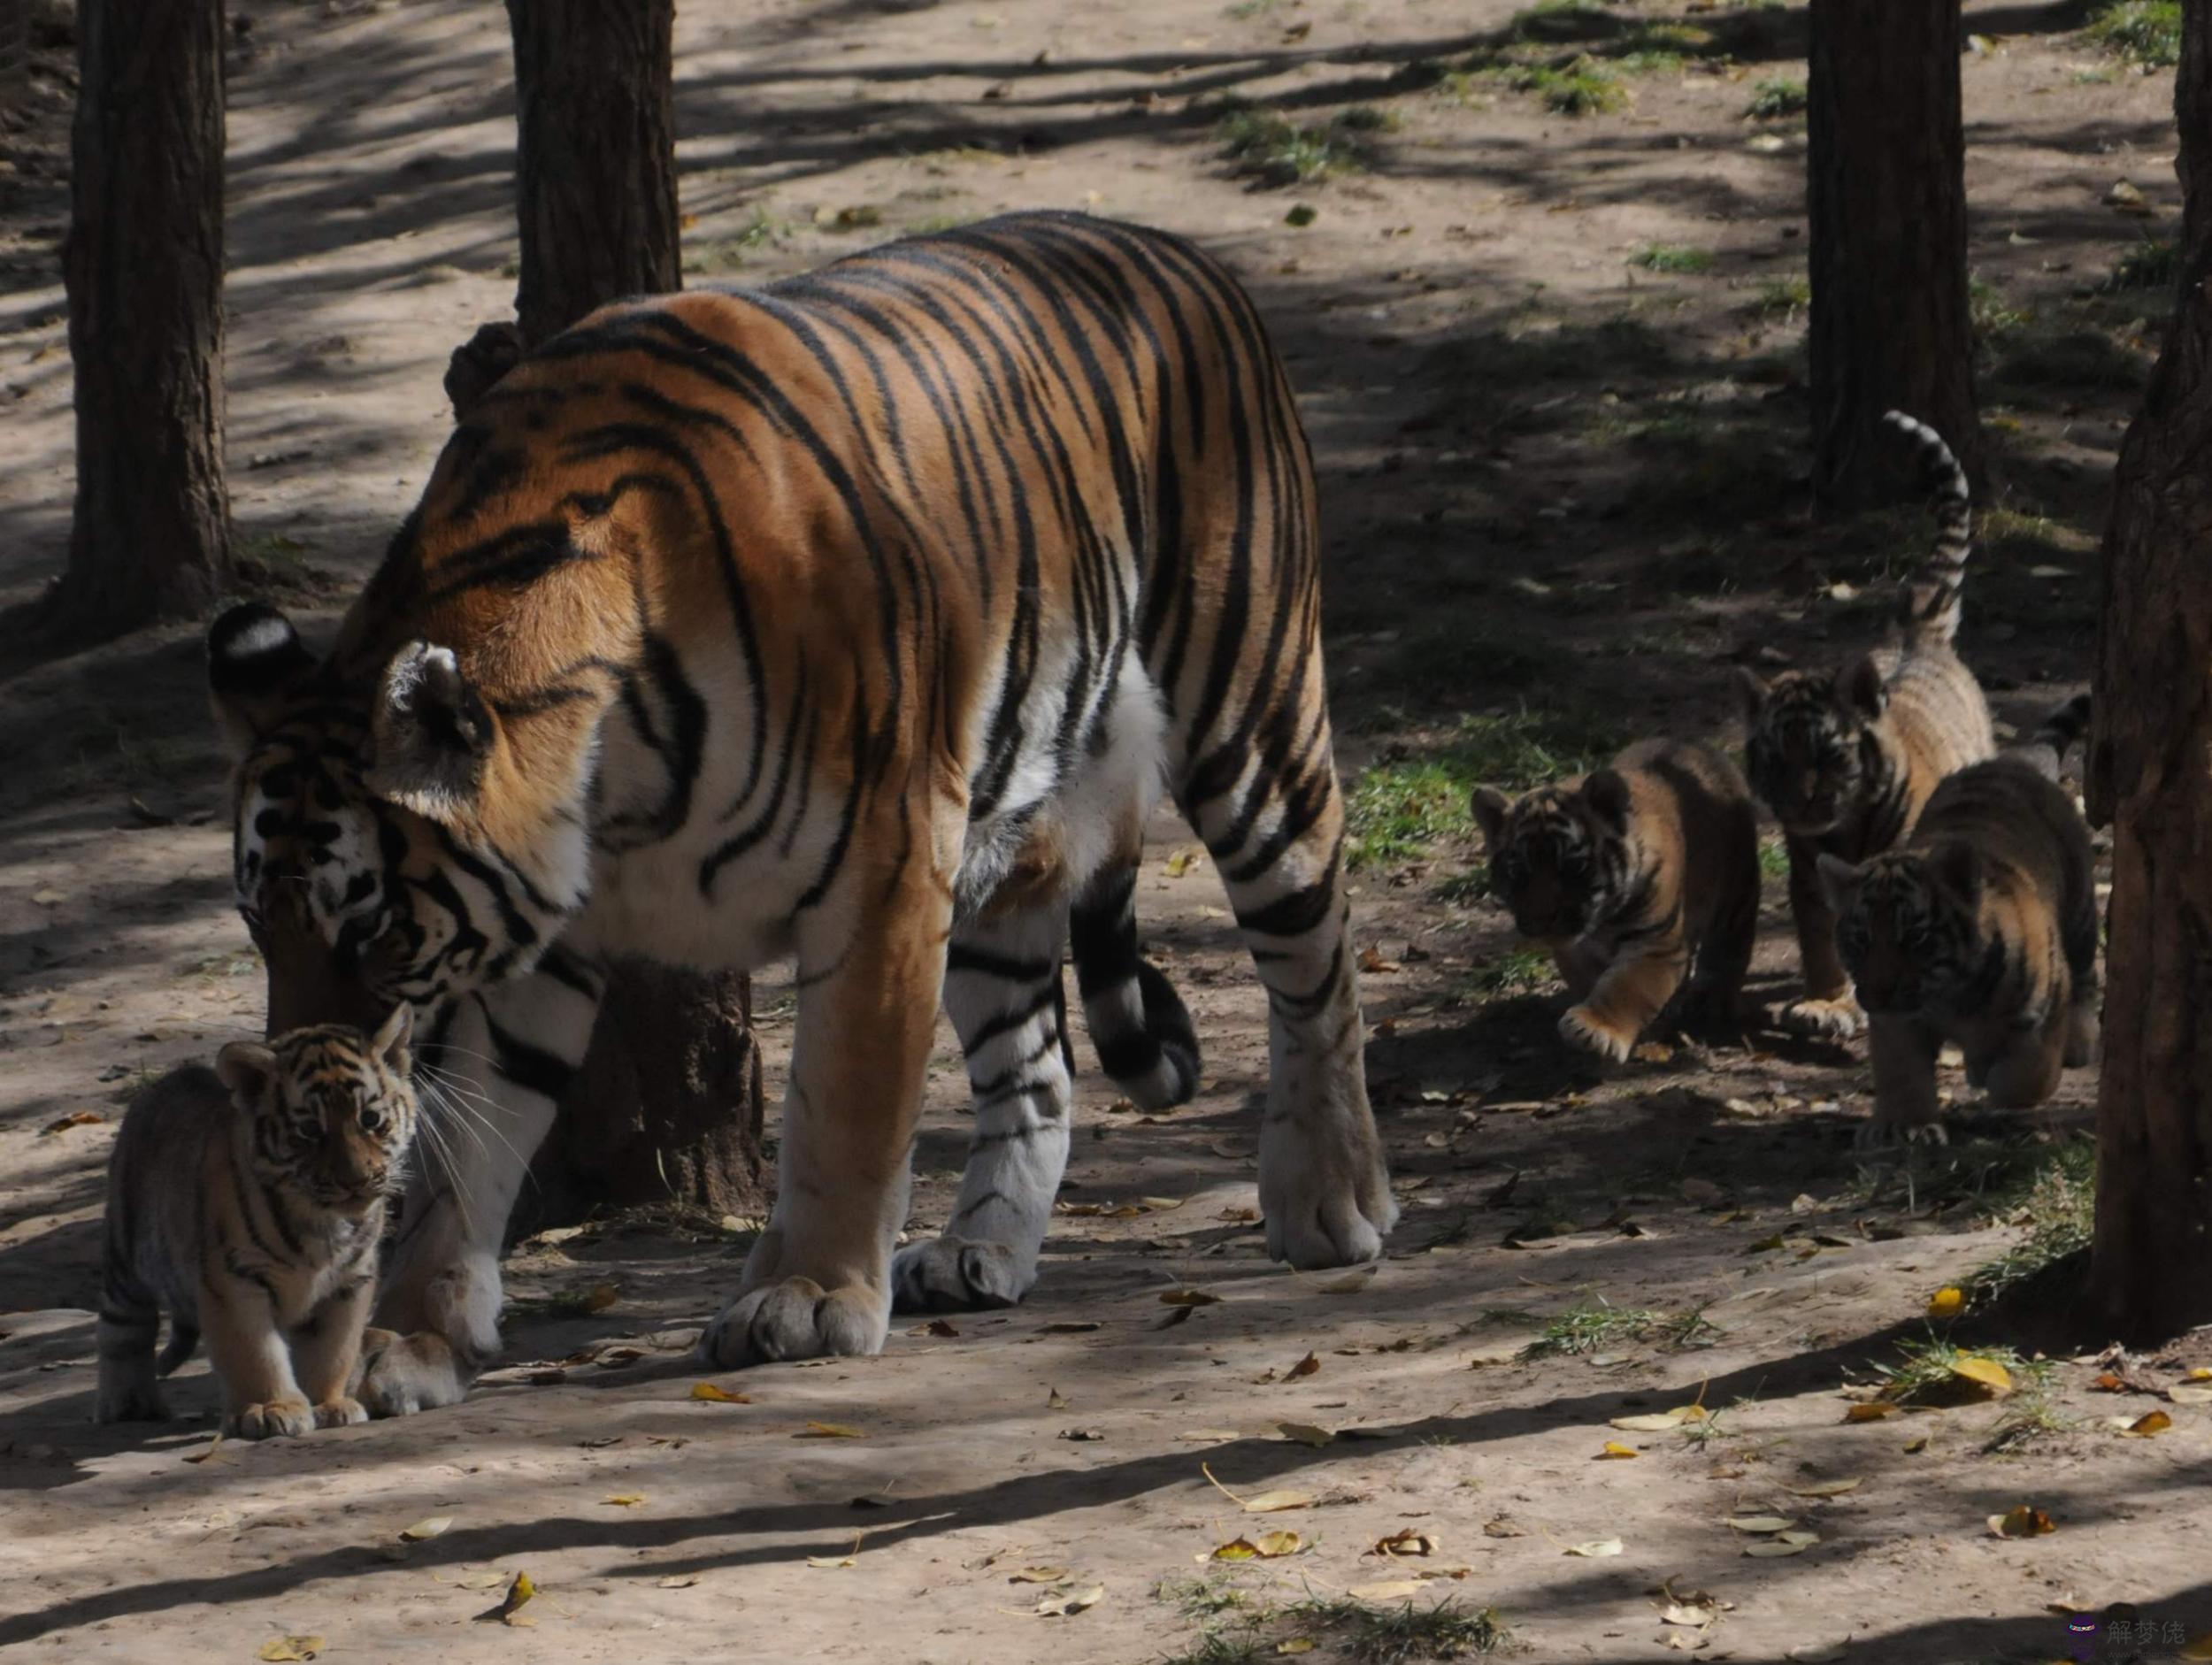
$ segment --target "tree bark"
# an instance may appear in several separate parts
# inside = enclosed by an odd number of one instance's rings
[[[1968,288],[1960,74],[1961,0],[1811,0],[1810,15],[1808,195],[1811,295],[1809,340],[1816,500],[1826,509],[1851,510],[1893,499],[1900,480],[1898,448],[1879,435],[1879,417],[1896,408],[1931,424],[1945,437],[1978,490],[1982,481]]]
[[[78,22],[81,81],[73,138],[72,214],[64,259],[74,375],[78,480],[68,564],[42,622],[58,635],[110,635],[157,618],[197,615],[229,579],[228,510],[222,462],[224,27],[222,0],[82,0]]]
[[[673,153],[672,0],[509,0],[518,85],[518,200],[522,265],[516,307],[525,339],[537,343],[603,303],[630,295],[671,292],[680,287],[678,198]]]
[[[2088,786],[2092,819],[2113,826],[2113,887],[2108,917],[2105,1049],[2098,1105],[2099,1165],[2090,1296],[2108,1332],[2133,1339],[2162,1339],[2212,1317],[2212,866],[2205,854],[2212,837],[2212,574],[2200,554],[2212,541],[2212,200],[2204,187],[2212,156],[2201,122],[2212,110],[2212,0],[2184,0],[2184,55],[2176,88],[2190,253],[2177,307],[2140,410],[2122,447],[2108,533]]]
[[[455,353],[446,387],[459,416],[526,351],[610,301],[680,288],[680,241],[672,119],[672,0],[509,0],[518,81],[518,195],[521,256],[517,326],[488,325]],[[526,1191],[512,1230],[564,1224],[604,1208],[678,1204],[718,1215],[757,1207],[761,1200],[763,1101],[759,1061],[749,1024],[749,980],[734,973],[704,977],[635,961],[615,964],[585,1063],[533,1166],[535,1195]]]

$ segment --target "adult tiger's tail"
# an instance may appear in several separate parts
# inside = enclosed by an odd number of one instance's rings
[[[1134,909],[1135,868],[1125,867],[1101,873],[1071,909],[1070,944],[1090,1035],[1102,1067],[1128,1097],[1146,1110],[1162,1110],[1187,1101],[1197,1089],[1201,1052],[1190,1014],[1167,978],[1141,955]]]
[[[1939,518],[1935,545],[1908,587],[1904,616],[1909,638],[1912,642],[1949,645],[1955,637],[1961,617],[1961,600],[1965,566],[1971,549],[1970,492],[1966,474],[1947,444],[1933,428],[1902,412],[1891,410],[1882,420],[1910,441],[1923,487]]]
[[[2092,717],[2092,695],[2086,692],[2075,695],[2047,713],[2032,734],[2008,751],[2027,762],[2047,779],[2057,780],[2066,753],[2087,733]]]

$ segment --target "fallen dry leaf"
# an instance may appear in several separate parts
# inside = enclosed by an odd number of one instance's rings
[[[219,1429],[207,1446],[185,1454],[181,1460],[189,1464],[204,1464],[216,1456],[223,1443],[223,1437]]]
[[[1483,1531],[1486,1537],[1503,1538],[1516,1538],[1525,1535],[1525,1530],[1506,1517],[1501,1516],[1484,1523]]]
[[[810,1421],[792,1437],[798,1439],[859,1439],[866,1437],[863,1430],[849,1425]]]
[[[1793,1495],[1809,1498],[1824,1499],[1843,1495],[1858,1488],[1863,1482],[1859,1477],[1844,1479],[1819,1482],[1809,1485],[1788,1488]]]
[[[265,1661],[301,1661],[313,1660],[326,1645],[326,1638],[319,1635],[286,1635],[264,1642],[256,1657]]]
[[[1310,1494],[1288,1490],[1271,1490],[1248,1498],[1242,1498],[1231,1492],[1211,1475],[1210,1467],[1202,1463],[1202,1473],[1213,1486],[1248,1513],[1271,1513],[1311,1507],[1313,1500]]]
[[[733,1393],[710,1381],[700,1381],[694,1385],[689,1396],[692,1400],[710,1402],[733,1404],[751,1404],[749,1395]]]
[[[1063,1410],[1070,1408],[1070,1402],[1055,1385],[1048,1387],[1048,1409]]]
[[[1610,1419],[1608,1425],[1617,1430],[1640,1432],[1663,1432],[1676,1430],[1685,1423],[1704,1420],[1706,1414],[1701,1408],[1694,1405],[1677,1408],[1666,1412],[1623,1416]]]
[[[1607,1441],[1594,1460],[1630,1460],[1637,1458],[1639,1454],[1635,1450],[1617,1442]]]
[[[1317,1425],[1294,1422],[1279,1422],[1276,1425],[1279,1431],[1286,1439],[1316,1448],[1325,1446],[1334,1441],[1337,1436],[1333,1431]]]
[[[528,1573],[518,1571],[500,1604],[491,1616],[511,1627],[527,1628],[534,1625],[535,1621],[520,1614],[520,1609],[532,1600],[538,1592]]]
[[[2004,1366],[1995,1360],[1979,1355],[1962,1355],[1953,1362],[1952,1370],[1955,1377],[1975,1384],[1986,1390],[1990,1396],[2001,1398],[2013,1392],[2013,1385],[2009,1373]]]
[[[1302,1636],[1285,1639],[1277,1643],[1274,1651],[1277,1655],[1299,1655],[1312,1652],[1316,1645],[1312,1638]]]
[[[2003,1514],[1986,1516],[1987,1526],[1993,1534],[2001,1538],[2032,1538],[2056,1531],[2055,1523],[2047,1512],[2022,1503]]]
[[[1433,1537],[1408,1528],[1381,1538],[1373,1545],[1369,1553],[1388,1558],[1426,1557],[1435,1554],[1439,1541]]]
[[[1744,1546],[1743,1554],[1754,1558],[1776,1558],[1802,1554],[1820,1541],[1818,1534],[1809,1531],[1790,1530],[1768,1537],[1756,1538]]]
[[[1171,1307],[1192,1308],[1220,1304],[1222,1298],[1210,1292],[1195,1288],[1181,1287],[1162,1291],[1159,1297],[1161,1303]]]
[[[1893,1400],[1873,1400],[1852,1405],[1847,1408],[1844,1422],[1847,1423],[1858,1423],[1879,1420],[1900,1413],[1902,1408]]]
[[[1039,1601],[1033,1610],[1040,1617],[1073,1616],[1094,1606],[1103,1598],[1105,1592],[1103,1585],[1094,1584],[1079,1590],[1048,1594]]]
[[[1929,1436],[1921,1435],[1908,1442],[1902,1448],[1906,1454],[1916,1454],[1925,1450],[1929,1443]]]
[[[610,1308],[618,1301],[618,1292],[611,1283],[603,1283],[592,1286],[583,1297],[583,1304],[587,1312],[598,1313]]]
[[[1965,1303],[1964,1291],[1957,1286],[1947,1286],[1936,1292],[1930,1299],[1927,1305],[1926,1315],[1932,1320],[1949,1320],[1956,1317],[1962,1312]]]
[[[78,1110],[62,1116],[40,1129],[42,1137],[56,1134],[75,1127],[105,1123],[106,1117],[98,1112],[90,1110]]]
[[[1185,1431],[1177,1436],[1179,1441],[1198,1443],[1214,1443],[1237,1440],[1244,1437],[1235,1431],[1214,1429],[1202,1429]]]
[[[615,1493],[602,1499],[603,1505],[625,1508],[634,1508],[641,1505],[646,1500],[643,1493]]]
[[[510,1575],[500,1569],[493,1569],[462,1573],[452,1579],[453,1584],[465,1590],[481,1590],[501,1587],[508,1582]]]
[[[402,1530],[398,1536],[403,1540],[420,1541],[436,1538],[448,1531],[454,1522],[451,1516],[433,1516],[419,1521]]]
[[[1378,1270],[1371,1265],[1316,1282],[1310,1286],[1317,1293],[1334,1295],[1356,1293],[1365,1289],[1375,1278]]]
[[[2171,1428],[2172,1419],[2165,1411],[2154,1409],[2135,1419],[2118,1418],[2119,1431],[2124,1437],[2149,1438]]]
[[[1730,1516],[1724,1523],[1738,1532],[1761,1535],[1779,1533],[1789,1530],[1795,1524],[1790,1518],[1773,1515]]]
[[[1071,1577],[1070,1569],[1064,1567],[1032,1567],[1021,1569],[1010,1575],[1008,1582],[1017,1584],[1054,1584],[1064,1581]]]
[[[680,1589],[692,1587],[701,1582],[696,1575],[670,1575],[657,1580],[657,1587],[665,1589]]]
[[[1186,875],[1201,857],[1202,853],[1197,847],[1190,847],[1173,852],[1164,863],[1164,870],[1168,877],[1179,879]]]
[[[1707,1602],[1670,1602],[1660,1614],[1662,1623],[1671,1625],[1701,1629],[1713,1623],[1718,1616],[1718,1609]]]
[[[2212,1386],[2184,1383],[2171,1385],[2165,1392],[2170,1402],[2181,1404],[2212,1403]]]
[[[919,1326],[908,1333],[917,1333],[934,1338],[948,1339],[957,1338],[961,1331],[948,1320],[938,1318]]]
[[[1602,1558],[1620,1555],[1624,1551],[1622,1539],[1615,1538],[1590,1541],[1567,1546],[1563,1552],[1566,1555],[1589,1558]]]
[[[1316,1353],[1310,1351],[1285,1371],[1283,1379],[1291,1380],[1316,1375],[1321,1370],[1321,1362]]]

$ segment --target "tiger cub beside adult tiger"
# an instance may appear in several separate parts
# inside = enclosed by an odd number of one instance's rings
[[[1487,846],[1493,892],[1509,908],[1520,934],[1548,948],[1574,1002],[1559,1020],[1558,1032],[1572,1047],[1617,1061],[1627,1059],[1642,1032],[1687,988],[1678,1013],[1686,1019],[1732,1019],[1753,948],[1760,891],[1755,815],[1744,779],[1725,757],[1701,744],[1655,740],[1635,744],[1585,779],[1537,788],[1515,802],[1492,786],[1477,788],[1471,804]]]
[[[221,1048],[214,1069],[187,1065],[146,1088],[127,1112],[110,1161],[98,1344],[97,1421],[162,1420],[166,1415],[157,1381],[185,1362],[204,1331],[224,1396],[224,1431],[252,1439],[365,1421],[367,1413],[349,1392],[373,1294],[387,1203],[417,1126],[419,1103],[410,1083],[411,1013],[398,1006],[373,1037],[338,1024],[280,1033],[267,1044],[233,1043]],[[168,1310],[172,1336],[157,1361],[154,1347],[161,1309]]]
[[[2001,1109],[2039,1104],[2056,1090],[2062,1068],[2093,1063],[2099,1038],[2098,922],[2090,834],[2071,797],[2045,772],[2042,758],[2010,752],[1952,774],[1932,793],[1905,848],[1855,863],[1823,853],[1818,871],[1838,923],[1839,952],[1870,1017],[1876,1111],[1864,1141],[1942,1136],[1935,1061],[1946,1040],[1961,1047],[1970,1082]],[[2056,756],[2063,756],[2069,706],[2037,738]]]
[[[710,971],[795,961],[798,1003],[774,1212],[703,1348],[718,1365],[879,1350],[893,1308],[1009,1305],[1030,1289],[1068,1153],[1072,1099],[1062,954],[1071,940],[1084,1010],[1102,1062],[1133,1099],[1164,1107],[1195,1090],[1197,1047],[1182,1002],[1141,956],[1132,898],[1147,817],[1163,783],[1213,856],[1267,1001],[1271,1061],[1257,1160],[1269,1253],[1304,1268],[1376,1259],[1396,1213],[1369,1103],[1320,634],[1320,551],[1311,459],[1287,378],[1250,299],[1219,263],[1180,237],[1081,215],[1021,214],[898,242],[754,290],[688,292],[608,306],[529,352],[475,397],[384,560],[320,660],[265,606],[228,613],[211,631],[211,682],[242,757],[234,794],[236,897],[267,959],[273,1020],[318,1021],[398,998],[423,1010],[423,1049],[475,1093],[488,1136],[425,1167],[391,1258],[379,1322],[409,1333],[364,1376],[371,1408],[450,1403],[496,1348],[504,1218],[593,1029],[606,957],[625,953]],[[908,1217],[910,1162],[941,997],[964,1047],[976,1120],[963,1183],[941,1232],[893,1250]]]
[[[1939,782],[1957,770],[1991,756],[1996,748],[1991,717],[1981,686],[1955,651],[1964,570],[1971,545],[1970,490],[1963,470],[1934,429],[1893,410],[1883,420],[1909,441],[1939,518],[1936,546],[1902,598],[1900,641],[1854,660],[1841,672],[1786,671],[1768,682],[1746,667],[1738,675],[1748,733],[1746,758],[1748,780],[1784,828],[1789,870],[1788,892],[1804,971],[1804,995],[1776,1014],[1780,1025],[1800,1033],[1843,1037],[1859,1033],[1866,1022],[1836,947],[1834,908],[1819,874],[1822,857],[1855,864],[1897,846],[1910,832]]]

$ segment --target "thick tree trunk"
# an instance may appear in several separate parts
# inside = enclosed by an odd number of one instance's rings
[[[1849,510],[1894,499],[1899,448],[1882,438],[1878,425],[1884,411],[1898,408],[1936,426],[1980,487],[1980,446],[1973,387],[1960,85],[1961,0],[1812,0],[1810,10],[1808,196],[1811,287],[1810,376],[1814,412],[1815,495],[1824,507]]]
[[[680,288],[680,240],[674,163],[672,77],[672,0],[509,0],[518,81],[518,191],[520,238],[519,326],[488,325],[455,354],[446,387],[459,415],[533,346],[609,301]],[[761,1198],[763,1101],[759,1061],[749,1025],[749,981],[740,975],[703,977],[634,961],[616,964],[584,1066],[532,1167],[537,1184],[518,1206],[517,1231],[565,1223],[603,1208],[678,1203],[718,1215],[757,1207]]]
[[[222,464],[223,89],[221,0],[82,0],[78,19],[81,80],[73,142],[72,216],[64,261],[74,373],[78,484],[67,570],[50,601],[45,624],[60,635],[111,634],[156,618],[196,615],[228,580],[228,512]]]
[[[625,296],[672,291],[680,287],[678,199],[674,166],[672,68],[673,0],[509,0],[518,84],[518,196],[522,263],[517,307],[524,337],[539,342],[597,306]]]
[[[2110,1332],[2133,1339],[2162,1338],[2212,1317],[2212,575],[2202,553],[2212,542],[2212,237],[2207,237],[2212,152],[2199,125],[2212,110],[2212,0],[2185,0],[2185,52],[2177,89],[2191,250],[2177,308],[2144,402],[2122,448],[2108,533],[2089,781],[2092,818],[2113,825],[2113,889],[2108,918],[2105,1050],[2098,1109],[2099,1167],[2091,1296]]]

